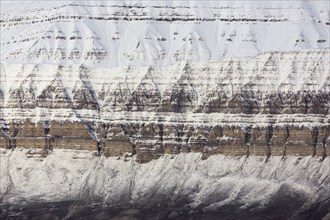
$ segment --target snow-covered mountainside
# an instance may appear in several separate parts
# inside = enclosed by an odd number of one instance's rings
[[[330,143],[330,48],[329,44],[330,10],[329,1],[21,1],[1,1],[0,132],[0,218],[45,219],[217,219],[328,219],[330,215],[329,169]]]
[[[1,1],[1,61],[13,63],[34,63],[81,64],[103,67],[111,67],[133,65],[144,65],[165,66],[181,60],[186,61],[217,61],[224,58],[254,56],[262,52],[277,51],[298,51],[305,49],[329,48],[330,7],[327,1],[53,1],[23,2]]]
[[[329,157],[322,162],[316,157],[272,157],[267,162],[265,157],[231,157],[220,155],[213,156],[206,160],[201,160],[202,155],[194,153],[182,154],[172,157],[168,155],[145,164],[136,163],[133,159],[97,158],[88,151],[56,150],[46,158],[26,158],[27,150],[0,150],[0,158],[3,164],[0,168],[1,176],[0,183],[1,191],[0,198],[13,206],[3,205],[5,211],[0,216],[18,214],[25,216],[33,216],[32,212],[38,210],[39,219],[111,219],[157,219],[175,219],[166,217],[176,214],[179,219],[220,219],[271,219],[320,219],[327,214],[330,202],[329,197]],[[116,208],[123,207],[116,212],[112,213],[108,206]],[[123,210],[133,206],[134,210]]]

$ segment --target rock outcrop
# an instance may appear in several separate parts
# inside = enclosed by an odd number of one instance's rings
[[[163,219],[215,220],[222,219],[330,219],[330,85],[329,2],[325,0],[283,1],[95,1],[62,1],[1,1],[0,68],[0,219],[142,219],[146,220]]]
[[[311,51],[284,53],[267,53],[254,58],[244,59],[233,59],[212,63],[197,63],[183,62],[167,67],[160,68],[150,67],[128,67],[109,69],[92,69],[85,66],[29,65],[2,64],[0,86],[2,97],[0,104],[2,135],[0,140],[1,146],[8,148],[19,147],[34,147],[46,150],[61,148],[98,150],[99,155],[103,153],[107,156],[137,155],[137,161],[147,162],[166,153],[175,154],[182,152],[202,152],[205,158],[212,154],[249,155],[319,155],[324,157],[329,155],[329,136],[330,120],[329,115],[330,99],[329,50],[313,50]]]

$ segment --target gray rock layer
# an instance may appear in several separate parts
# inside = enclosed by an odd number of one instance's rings
[[[0,140],[1,146],[9,148],[17,147],[35,147],[47,149],[60,148],[67,148],[95,150],[108,156],[130,155],[137,154],[137,159],[143,163],[167,153],[192,152],[203,152],[206,159],[209,155],[220,153],[236,155],[285,155],[290,154],[327,156],[329,152],[329,105],[330,97],[329,50],[310,50],[310,51],[286,53],[267,53],[254,58],[221,61],[216,63],[180,63],[167,67],[160,68],[148,67],[131,67],[107,69],[91,69],[85,66],[28,65],[2,64],[0,86],[1,101],[0,105],[2,136]]]

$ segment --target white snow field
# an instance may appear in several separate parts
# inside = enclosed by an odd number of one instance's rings
[[[30,63],[83,64],[95,67],[111,67],[133,65],[142,65],[165,66],[181,60],[202,61],[218,61],[225,58],[254,56],[264,52],[277,51],[298,51],[306,49],[329,48],[330,7],[328,1],[270,1],[265,1],[22,1],[1,1],[1,62],[18,63]]]
[[[220,155],[212,156],[206,160],[201,160],[201,154],[197,153],[182,154],[173,156],[167,155],[145,164],[139,164],[132,158],[115,158],[95,157],[92,152],[55,149],[52,153],[45,158],[27,158],[28,149],[18,149],[14,151],[1,149],[0,156],[1,164],[0,197],[7,203],[18,204],[25,204],[33,201],[37,202],[75,200],[86,200],[86,202],[93,203],[93,198],[98,198],[97,203],[113,206],[127,203],[133,206],[156,201],[160,195],[165,194],[173,199],[183,197],[188,197],[192,208],[202,205],[206,211],[215,211],[221,209],[221,207],[235,202],[241,204],[240,210],[256,205],[255,209],[266,207],[273,197],[282,190],[287,192],[283,196],[288,196],[298,194],[302,199],[301,209],[305,208],[314,203],[327,197],[330,193],[329,158],[321,161],[319,157],[301,157],[297,156],[283,157],[272,157],[267,160],[263,157],[254,156],[248,157],[235,157]]]

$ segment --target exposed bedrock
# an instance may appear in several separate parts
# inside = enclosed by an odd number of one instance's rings
[[[21,147],[33,147],[47,150],[57,148],[84,149],[95,150],[108,156],[116,156],[137,154],[137,160],[141,162],[149,161],[166,153],[175,154],[182,152],[202,152],[205,158],[213,154],[246,155],[319,155],[324,157],[329,155],[330,101],[330,79],[329,50],[312,50],[308,51],[285,53],[280,52],[266,53],[253,58],[229,60],[213,63],[193,63],[185,62],[162,68],[150,67],[129,67],[104,69],[100,68],[93,69],[85,66],[33,65],[1,64],[0,85],[0,121],[2,132],[0,146],[8,148]]]
[[[46,125],[43,123],[31,123],[29,120],[24,122],[10,123],[2,130],[3,135],[0,140],[1,145],[7,148],[23,147],[24,148],[40,148],[46,151],[56,148],[95,150],[108,156],[130,156],[136,154],[138,162],[146,162],[158,158],[164,154],[177,154],[181,152],[202,152],[204,159],[213,154],[274,156],[297,155],[305,156],[310,155],[314,155],[326,157],[330,151],[329,126],[322,126],[310,128],[306,127],[286,126],[250,127],[246,127],[222,125],[204,125],[180,124],[156,123],[122,123],[118,122],[110,123],[106,123],[84,122],[89,125],[89,129],[83,123],[73,122],[59,122],[53,121]],[[92,139],[91,132],[95,134],[96,139]]]

